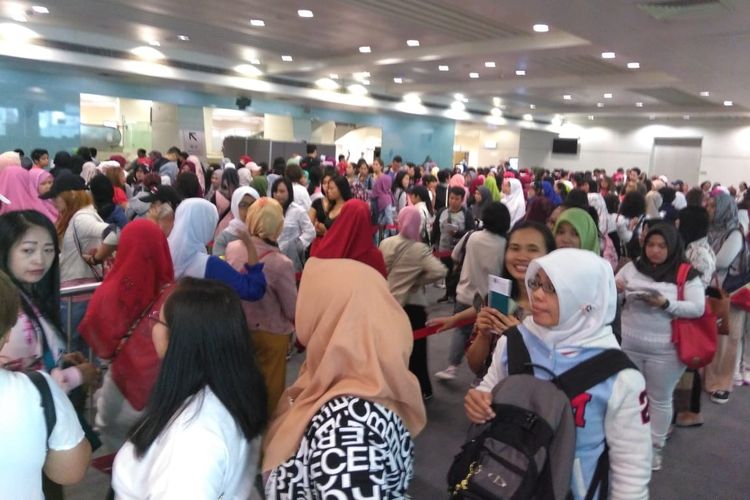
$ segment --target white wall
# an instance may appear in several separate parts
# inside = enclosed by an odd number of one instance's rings
[[[349,161],[355,163],[362,157],[366,159],[368,163],[372,163],[374,156],[375,147],[382,147],[382,129],[374,127],[363,127],[352,130],[345,134],[335,141],[336,149],[336,158],[339,155],[349,156]]]
[[[472,125],[459,123],[456,127],[456,134],[454,146],[454,151],[469,152],[469,165],[481,167],[495,166],[511,157],[517,156],[519,150],[520,130],[515,128],[480,125]],[[491,143],[494,147],[487,148]]]
[[[645,121],[596,119],[598,120],[564,124],[561,128],[560,137],[579,138],[579,155],[551,155],[553,133],[521,129],[520,149],[519,154],[521,168],[539,166],[550,169],[561,168],[580,171],[603,167],[610,173],[620,167],[627,168],[637,166],[645,171],[649,170],[655,138],[702,138],[702,148],[700,180],[709,180],[735,186],[742,180],[750,180],[750,123],[746,120],[689,120]]]

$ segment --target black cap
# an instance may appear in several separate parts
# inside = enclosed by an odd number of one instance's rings
[[[147,203],[152,203],[157,201],[163,203],[167,203],[171,205],[174,211],[181,202],[182,198],[176,189],[171,186],[164,185],[160,185],[152,189],[150,193],[140,198],[141,201]]]
[[[85,180],[80,176],[64,170],[56,177],[50,190],[46,193],[38,197],[41,199],[49,199],[54,198],[66,191],[82,191],[86,190]]]

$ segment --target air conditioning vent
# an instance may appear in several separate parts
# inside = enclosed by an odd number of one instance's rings
[[[718,14],[733,10],[733,6],[734,0],[666,0],[640,3],[637,6],[653,18],[660,20],[670,20],[688,17],[700,17]]]

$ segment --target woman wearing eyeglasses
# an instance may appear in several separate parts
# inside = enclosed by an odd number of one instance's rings
[[[526,282],[532,314],[517,327],[529,354],[537,378],[550,380],[552,372],[557,376],[607,349],[619,349],[610,325],[615,315],[617,295],[613,273],[608,263],[592,252],[578,249],[561,249],[531,261],[526,272]],[[651,451],[644,378],[636,369],[626,368],[586,391],[588,397],[576,414],[585,417],[577,420],[575,460],[571,480],[571,491],[575,499],[585,498],[592,481],[597,463],[608,445],[609,466],[609,498],[647,499]],[[496,417],[492,409],[492,390],[508,376],[507,336],[503,336],[498,341],[489,370],[477,388],[469,390],[465,398],[466,415],[474,424],[482,424]]]
[[[169,294],[174,278],[173,268],[168,244],[165,235],[155,223],[145,219],[139,219],[128,224],[122,233],[119,247],[113,268],[93,295],[84,318],[79,327],[84,338],[100,358],[111,361],[97,405],[96,425],[103,443],[109,452],[115,452],[125,441],[129,430],[141,415],[159,372],[160,362],[151,339],[151,332],[161,306]]]

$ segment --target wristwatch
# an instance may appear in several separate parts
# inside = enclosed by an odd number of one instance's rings
[[[665,299],[665,302],[659,307],[663,310],[667,310],[669,308],[670,304],[670,303],[668,299]]]

